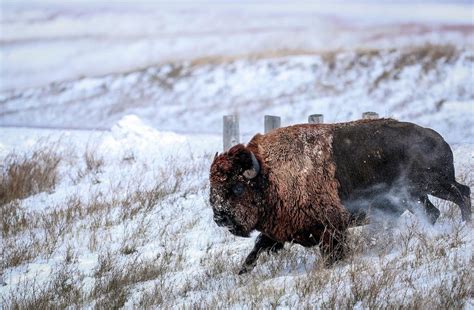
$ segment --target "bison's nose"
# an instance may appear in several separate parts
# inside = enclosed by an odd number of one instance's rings
[[[218,226],[228,226],[231,224],[231,220],[230,219],[226,214],[222,213],[218,213],[214,214],[214,220]]]

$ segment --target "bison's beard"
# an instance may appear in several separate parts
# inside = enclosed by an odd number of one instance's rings
[[[221,227],[225,227],[233,234],[240,237],[249,237],[250,233],[244,226],[239,223],[234,219],[232,217],[226,216],[225,217],[219,216],[215,216],[214,219],[217,225]]]
[[[250,236],[250,232],[244,230],[242,226],[238,225],[234,226],[229,226],[228,228],[230,232],[234,235],[241,237],[248,237]]]

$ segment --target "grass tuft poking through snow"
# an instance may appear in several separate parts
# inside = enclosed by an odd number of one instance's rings
[[[53,190],[58,180],[58,166],[62,158],[55,152],[51,149],[42,149],[36,150],[29,155],[21,155],[13,153],[5,158],[0,176],[0,206],[17,199],[22,199],[38,193]]]

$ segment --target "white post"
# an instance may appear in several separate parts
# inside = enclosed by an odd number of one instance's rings
[[[239,117],[236,115],[225,115],[227,116],[223,116],[223,144],[224,152],[228,150],[233,146],[239,143],[240,143],[239,124]]]
[[[362,118],[365,119],[378,119],[379,117],[378,113],[374,112],[365,112],[362,114]]]
[[[281,118],[277,116],[265,115],[264,118],[264,132],[267,133],[275,129],[280,128],[281,124]]]
[[[312,114],[314,115],[309,115],[308,119],[308,123],[313,124],[322,124],[324,122],[324,118],[323,114]]]

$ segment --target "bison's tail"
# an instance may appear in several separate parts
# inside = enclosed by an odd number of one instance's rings
[[[467,186],[459,183],[455,181],[439,184],[436,188],[432,190],[431,194],[439,198],[451,201],[458,205],[461,210],[462,219],[465,221],[471,221],[471,207],[470,188]]]

